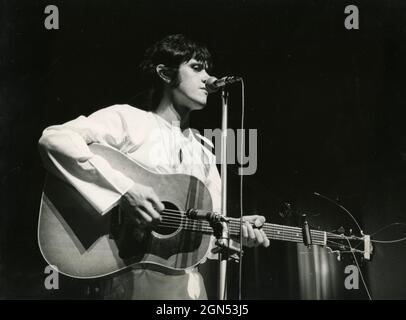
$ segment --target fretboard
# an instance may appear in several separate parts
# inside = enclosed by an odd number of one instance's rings
[[[268,223],[266,223],[261,227],[269,239],[301,243],[303,242],[303,237],[302,228]],[[189,219],[184,216],[180,219],[176,219],[177,221],[181,220],[181,229],[205,233],[212,234],[213,230],[208,221]],[[326,246],[327,236],[325,231],[314,230],[310,230],[312,244]],[[228,226],[230,235],[234,237],[239,237],[240,233],[240,219],[236,218],[228,218],[229,220]],[[180,226],[173,223],[175,218],[171,217],[172,218],[163,219],[161,226],[170,227],[176,229]]]
[[[283,225],[273,224],[269,223],[265,223],[262,227],[262,229],[265,233],[269,239],[301,243],[303,241],[303,237],[302,228]],[[326,232],[315,230],[310,230],[311,238],[312,243],[318,245],[326,245]],[[231,235],[239,236],[240,232],[240,219],[235,219],[231,218],[230,220],[229,227]]]

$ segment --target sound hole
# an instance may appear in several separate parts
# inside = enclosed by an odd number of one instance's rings
[[[154,231],[162,235],[167,235],[171,234],[177,230],[178,230],[181,224],[181,220],[182,216],[178,211],[180,210],[174,204],[167,202],[163,201],[165,208],[161,215],[162,219],[161,223],[156,227],[155,226]]]

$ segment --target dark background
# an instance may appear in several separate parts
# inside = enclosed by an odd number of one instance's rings
[[[294,223],[295,219],[284,219],[277,213],[284,202],[291,203],[296,214],[305,212],[318,215],[327,227],[340,218],[346,219],[345,213],[334,205],[313,195],[315,191],[330,197],[346,207],[360,221],[365,233],[370,234],[393,222],[406,222],[406,155],[405,104],[406,4],[403,0],[391,1],[292,0],[150,1],[6,1],[0,2],[0,146],[1,150],[0,237],[0,298],[32,299],[98,297],[93,290],[95,283],[64,278],[60,280],[60,290],[53,292],[45,290],[43,284],[45,263],[38,249],[36,234],[39,203],[44,176],[37,150],[37,142],[44,128],[116,103],[134,103],[136,95],[147,88],[136,68],[146,47],[167,34],[183,33],[207,45],[214,58],[214,76],[241,75],[246,83],[246,127],[258,129],[258,167],[256,175],[245,177],[245,211],[263,214],[271,222]],[[289,299],[308,298],[299,294],[298,261],[294,245],[273,241],[271,248],[247,251],[244,260],[244,297],[248,299]],[[362,265],[366,280],[374,299],[406,299],[406,243],[395,244],[377,244],[372,262]],[[192,126],[199,129],[220,127],[221,113],[219,96],[212,95],[206,109],[192,118]],[[344,7],[350,4],[356,4],[360,11],[360,30],[347,30],[344,26]],[[60,30],[44,29],[44,9],[49,3],[59,7]],[[231,90],[230,128],[238,128],[240,119],[240,92],[237,86]],[[230,213],[238,214],[238,179],[235,166],[230,165]],[[367,299],[361,283],[360,289],[350,292],[340,289],[335,299]],[[376,235],[376,239],[396,239],[406,231],[396,227]],[[236,297],[236,267],[230,267],[230,297]],[[212,281],[207,280],[210,291]]]

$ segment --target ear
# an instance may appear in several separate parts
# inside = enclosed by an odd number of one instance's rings
[[[165,83],[169,84],[171,81],[169,68],[162,64],[160,64],[156,66],[156,71],[158,75]]]

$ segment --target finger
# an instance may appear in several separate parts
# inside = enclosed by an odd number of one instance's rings
[[[251,239],[248,234],[248,230],[247,226],[243,225],[243,230],[245,230],[245,232],[243,232],[243,239],[242,241],[243,245],[249,247],[253,247],[254,245],[254,240]]]
[[[261,229],[260,232],[262,233],[264,241],[263,244],[264,247],[268,247],[270,245],[270,241],[267,236],[265,232],[263,232],[265,231]]]
[[[244,223],[242,226],[242,230],[243,238],[248,238],[248,232],[247,227]]]
[[[243,221],[246,222],[251,222],[255,220],[256,216],[257,215],[247,215],[243,216]]]
[[[151,217],[154,222],[161,220],[161,216],[154,208],[151,203],[147,201],[140,207]]]
[[[259,229],[253,229],[253,230],[255,234],[257,244],[263,244],[264,241],[263,236]]]
[[[150,194],[147,197],[147,199],[151,202],[153,206],[156,210],[156,211],[160,212],[164,210],[165,208],[164,204],[160,201],[158,197],[153,190],[152,190]]]
[[[140,221],[144,220],[144,222],[148,223],[152,223],[152,218],[143,208],[139,207],[138,207],[136,211],[139,216],[142,220]]]
[[[255,234],[254,231],[250,223],[246,222],[247,229],[249,238],[251,239],[249,240],[255,240],[256,236],[255,238]]]
[[[256,218],[254,223],[257,228],[261,227],[264,224],[266,220],[264,216],[257,216],[257,218]]]

